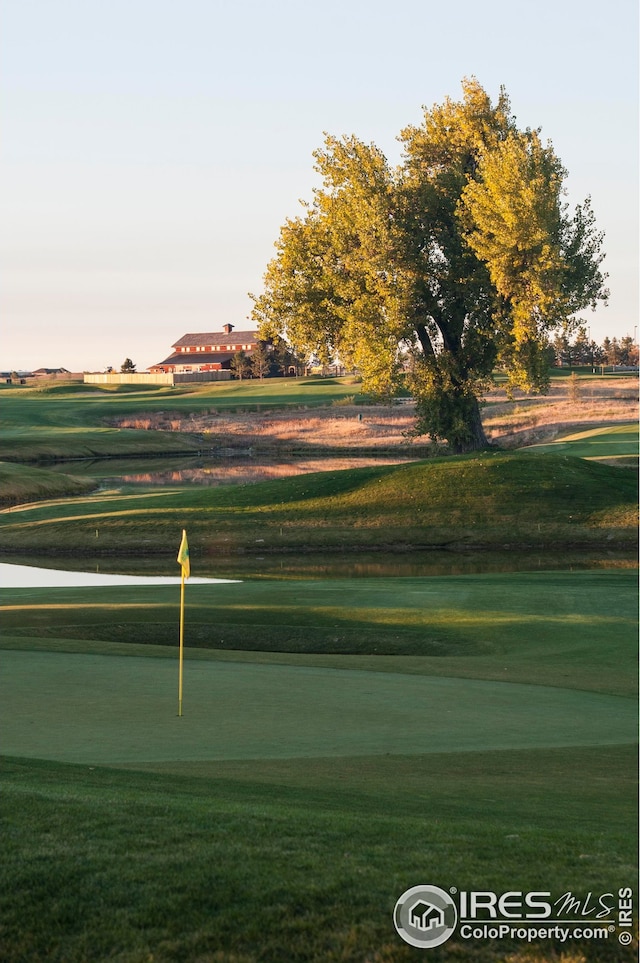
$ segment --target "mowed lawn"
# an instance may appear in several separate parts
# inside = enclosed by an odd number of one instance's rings
[[[633,699],[546,686],[315,667],[200,661],[187,664],[184,717],[177,719],[177,675],[175,665],[166,659],[102,655],[14,651],[4,653],[0,697],[3,750],[8,754],[100,765],[138,762],[348,756],[390,753],[403,754],[536,747],[619,744],[635,740],[636,711]]]
[[[606,460],[613,463],[637,463],[639,447],[639,431],[637,421],[629,424],[601,426],[561,435],[552,443],[531,446],[524,450],[540,453],[545,452],[555,454],[563,453],[571,456],[597,460]]]
[[[157,632],[176,632],[177,603],[171,588],[26,589],[0,593],[4,623],[0,703],[6,826],[0,885],[3,902],[2,960],[15,961],[148,961],[405,963],[425,956],[403,944],[392,927],[393,905],[405,888],[420,883],[481,889],[597,893],[635,884],[635,778],[637,593],[635,572],[608,570],[428,578],[263,582],[188,586],[184,716],[177,718],[177,646],[157,643]],[[524,948],[520,943],[466,942],[457,936],[429,954],[431,960],[501,961]],[[571,945],[572,960],[632,960],[637,953],[613,940]],[[545,940],[526,960],[559,960],[567,948]],[[269,626],[280,651],[250,648]]]

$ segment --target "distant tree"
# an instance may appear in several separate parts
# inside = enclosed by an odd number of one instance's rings
[[[617,338],[613,337],[610,342],[607,350],[606,363],[610,365],[617,365],[621,363],[622,353],[620,345]]]
[[[270,373],[272,361],[272,356],[270,348],[266,343],[261,341],[257,345],[253,350],[250,359],[251,369],[253,376],[261,380]]]
[[[573,348],[573,363],[577,365],[586,365],[590,363],[592,354],[590,343],[588,336],[586,327],[581,326],[578,330]]]
[[[590,343],[591,355],[590,363],[594,365],[599,365],[603,363],[605,358],[605,354],[601,346],[599,346],[593,339]]]
[[[243,349],[235,353],[232,358],[230,364],[230,370],[237,380],[243,381],[242,380],[251,375],[251,361]]]
[[[127,357],[123,362],[120,369],[121,373],[136,373],[136,365],[131,359]]]
[[[637,364],[637,350],[633,338],[626,336],[621,339],[620,344],[621,364],[626,365]]]
[[[305,362],[298,357],[298,353],[279,335],[275,335],[271,340],[272,346],[271,359],[272,357],[272,372],[276,375],[283,376],[287,376],[292,368],[295,370],[296,375],[303,373]]]
[[[555,354],[556,364],[559,366],[571,364],[571,349],[569,337],[567,335],[565,331],[560,333],[556,334],[553,340],[553,346]]]

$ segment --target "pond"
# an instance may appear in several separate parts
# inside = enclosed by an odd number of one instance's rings
[[[215,486],[266,481],[309,473],[381,465],[402,464],[417,460],[408,456],[298,457],[254,457],[245,451],[225,456],[189,456],[169,458],[122,459],[88,459],[61,462],[47,467],[58,472],[97,479],[103,487],[122,485],[137,487],[183,485]]]
[[[638,561],[627,554],[605,553],[563,553],[469,552],[432,551],[399,553],[290,554],[278,555],[191,558],[192,576],[188,583],[257,579],[313,579],[415,577],[432,577],[486,573],[625,568],[637,568]],[[174,557],[132,559],[113,557],[54,558],[21,556],[5,556],[5,563],[0,565],[0,587],[34,587],[129,584],[179,584],[179,569]]]
[[[358,552],[255,554],[248,555],[192,557],[194,579],[305,578],[430,577],[487,573],[622,567],[637,567],[637,559],[628,552],[618,554],[606,551],[549,553],[543,549],[519,553],[515,551],[464,551],[436,550],[410,552]],[[95,478],[103,487],[122,486],[143,490],[155,486],[166,486],[243,484],[310,472],[410,462],[416,460],[408,456],[300,457],[253,457],[246,453],[224,456],[190,456],[163,458],[105,459],[67,461],[49,467],[61,472]],[[49,579],[40,585],[79,585],[78,577],[83,573],[94,578],[121,576],[150,580],[150,584],[158,584],[159,578],[175,585],[180,579],[174,554],[136,558],[102,556],[75,558],[6,554],[4,560],[11,565],[0,567],[0,577],[3,585],[36,584],[5,580],[27,578],[26,568],[32,569],[33,578]],[[45,571],[47,575],[37,576],[33,570]]]

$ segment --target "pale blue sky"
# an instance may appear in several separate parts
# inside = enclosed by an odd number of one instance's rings
[[[461,78],[474,74],[494,99],[504,83],[520,126],[541,126],[569,171],[569,199],[573,204],[591,193],[599,227],[605,231],[611,302],[608,309],[584,315],[594,337],[633,335],[638,319],[638,21],[636,0],[539,0],[535,2],[447,0],[326,0],[322,4],[279,0],[0,0],[0,152],[2,215],[0,233],[0,369],[64,366],[72,370],[101,370],[131,356],[140,370],[168,355],[171,344],[187,331],[219,330],[227,322],[244,327],[252,306],[247,292],[257,292],[282,221],[299,212],[298,198],[310,198],[314,180],[312,151],[322,143],[323,131],[374,141],[394,163],[400,157],[396,136],[406,124],[421,122],[421,107],[459,96]]]

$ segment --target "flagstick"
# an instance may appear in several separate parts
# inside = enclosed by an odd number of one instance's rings
[[[180,613],[180,633],[179,656],[179,699],[178,716],[182,717],[183,674],[183,657],[184,635],[184,593],[185,587],[184,568],[182,569],[181,586]]]

